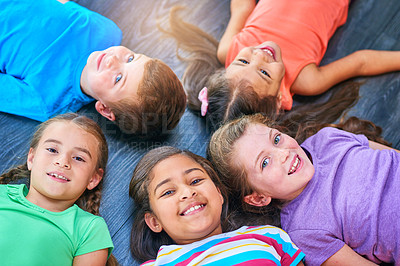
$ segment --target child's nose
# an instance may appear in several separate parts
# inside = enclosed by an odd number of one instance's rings
[[[116,56],[116,55],[110,55],[107,57],[106,64],[107,68],[117,67],[116,66],[118,62],[118,60]]]
[[[67,160],[66,156],[65,156],[62,155],[58,156],[54,162],[54,164],[62,168],[70,169],[70,163],[68,159]]]
[[[285,163],[288,158],[290,153],[289,150],[285,149],[280,149],[279,152],[278,157],[279,155],[279,160],[283,163]]]
[[[254,49],[253,53],[253,57],[252,60],[260,64],[267,62],[267,63],[269,62],[269,58],[265,53],[265,52],[260,49]]]
[[[189,187],[187,187],[182,190],[181,199],[186,199],[194,197],[197,193],[196,192],[193,188]]]

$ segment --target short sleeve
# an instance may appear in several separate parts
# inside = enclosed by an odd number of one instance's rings
[[[334,235],[327,231],[321,230],[294,230],[289,232],[292,239],[296,244],[302,247],[302,251],[306,254],[305,260],[307,265],[320,265],[330,257],[340,250],[344,245],[345,243],[341,240],[335,237]]]
[[[83,235],[78,248],[75,254],[77,256],[103,249],[108,248],[109,257],[114,247],[113,245],[109,231],[107,226],[103,218],[99,217],[95,217],[88,227],[87,227],[86,231]]]
[[[369,147],[369,143],[367,138],[361,134],[355,134],[342,130],[335,128],[330,127],[326,127],[321,129],[318,133],[311,137],[305,140],[301,146],[311,153],[314,154],[321,154],[326,155],[327,150],[331,154],[335,154],[345,150],[349,150],[354,147],[358,147],[362,146]]]

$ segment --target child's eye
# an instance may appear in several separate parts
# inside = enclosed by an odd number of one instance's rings
[[[270,77],[270,75],[268,74],[269,73],[264,70],[262,69],[260,70],[262,74],[267,76]]]
[[[204,179],[195,179],[194,182],[193,180],[191,184],[193,185],[197,184],[203,180]]]
[[[265,158],[262,162],[262,169],[263,169],[268,166],[270,159],[271,158]]]
[[[249,64],[249,62],[248,61],[243,59],[241,59],[237,60],[244,64]]]
[[[85,161],[82,157],[77,156],[73,157],[73,158],[78,161],[85,162]]]
[[[274,140],[274,144],[276,145],[280,142],[281,136],[280,134],[279,134],[275,136]]]
[[[117,76],[115,80],[115,84],[119,82],[122,78],[122,74],[121,74],[117,75]]]
[[[174,192],[171,190],[169,190],[165,192],[161,195],[161,197],[170,195]]]
[[[57,153],[57,150],[54,148],[47,148],[45,149],[51,153]]]
[[[128,61],[128,63],[132,61],[133,61],[134,57],[132,54],[128,59],[127,63]]]

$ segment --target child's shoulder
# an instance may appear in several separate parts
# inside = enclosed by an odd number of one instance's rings
[[[329,127],[325,127],[320,130],[314,135],[305,140],[302,146],[311,146],[316,147],[323,148],[327,146],[331,146],[337,143],[341,145],[345,143],[357,143],[363,145],[368,145],[368,139],[364,135],[360,134],[356,134],[343,130],[337,128]]]
[[[27,188],[25,184],[0,184],[0,196],[1,198],[8,197],[6,198],[11,198],[14,196],[24,195],[22,194],[27,191]]]

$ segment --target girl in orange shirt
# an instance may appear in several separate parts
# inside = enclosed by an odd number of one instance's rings
[[[400,51],[360,50],[324,66],[318,66],[326,51],[328,42],[338,27],[346,23],[349,0],[309,0],[287,1],[260,0],[256,5],[256,0],[231,0],[231,17],[225,32],[219,43],[198,28],[183,21],[176,16],[177,8],[173,9],[170,17],[171,31],[167,32],[177,40],[179,47],[193,53],[188,59],[188,66],[184,78],[190,108],[202,111],[202,115],[209,114],[213,117],[211,121],[218,122],[225,121],[243,114],[261,112],[275,116],[278,110],[291,110],[293,94],[306,95],[319,95],[334,85],[353,77],[375,75],[400,70]],[[220,64],[225,64],[225,68]]]

